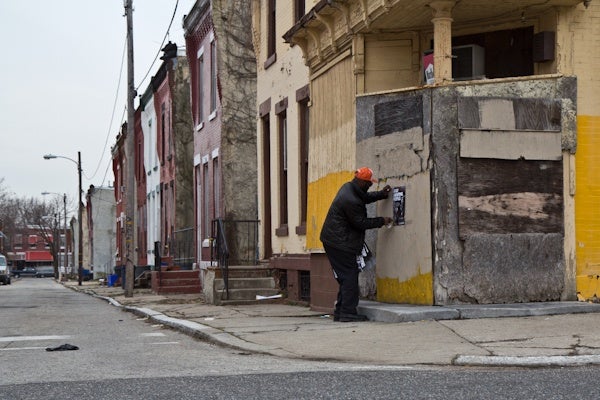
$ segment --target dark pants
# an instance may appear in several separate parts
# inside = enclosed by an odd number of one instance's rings
[[[325,251],[335,274],[336,279],[339,285],[339,289],[337,297],[337,301],[334,312],[335,315],[346,314],[357,314],[357,306],[359,302],[359,286],[358,282],[359,272],[356,260],[356,254],[329,247],[330,246],[324,246]]]

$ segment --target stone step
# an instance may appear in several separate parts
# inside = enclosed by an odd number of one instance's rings
[[[178,270],[174,271],[152,271],[152,287],[154,293],[161,294],[189,294],[200,293],[202,289],[200,278],[199,271],[183,270]]]
[[[221,300],[218,305],[224,306],[231,305],[246,305],[269,304],[279,304],[283,301],[280,297],[275,299],[252,300]]]
[[[158,294],[194,294],[201,293],[201,288],[200,284],[192,286],[189,285],[185,286],[172,286],[160,287],[153,291]]]
[[[249,278],[268,277],[272,276],[272,269],[264,266],[257,265],[255,266],[229,266],[228,271],[228,276],[231,280],[231,278]],[[223,271],[219,268],[215,268],[215,278],[223,278]]]
[[[266,277],[264,278],[229,278],[228,283],[229,289],[275,289],[275,280],[271,277]],[[215,290],[220,290],[224,289],[224,281],[221,277],[214,280],[214,286]]]
[[[178,279],[168,278],[169,279],[164,278],[159,280],[159,283],[161,287],[177,286],[195,286],[200,285],[200,280],[197,276],[196,278],[176,278]]]
[[[279,294],[279,290],[275,289],[257,289],[253,288],[249,289],[229,289],[229,297],[220,290],[215,293],[215,299],[220,300],[221,302],[226,300],[233,301],[256,301],[256,296],[258,295],[267,297]]]
[[[176,270],[174,271],[168,271],[152,272],[163,280],[168,279],[175,279],[200,278],[199,271],[195,270]]]

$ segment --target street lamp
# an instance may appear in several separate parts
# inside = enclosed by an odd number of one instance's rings
[[[63,228],[64,232],[65,244],[63,254],[63,268],[62,272],[59,268],[59,280],[62,281],[64,276],[67,270],[67,259],[68,251],[67,253],[68,248],[67,243],[67,227],[66,204],[66,192],[63,196],[64,221]],[[59,193],[49,192],[43,192],[40,194],[44,195],[55,194],[60,195]],[[59,242],[59,251],[60,249],[60,240]]]
[[[78,160],[76,161],[68,157],[61,156],[57,155],[49,154],[44,155],[43,158],[47,160],[51,159],[60,158],[66,159],[76,164],[78,169],[79,188],[78,195],[78,242],[78,285],[81,286],[83,278],[83,243],[82,239],[83,235],[82,224],[82,177],[81,156],[81,152],[78,152]]]

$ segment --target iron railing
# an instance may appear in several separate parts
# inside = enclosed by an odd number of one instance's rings
[[[231,220],[215,219],[212,224],[212,230],[211,261],[217,261],[222,274],[224,285],[224,290],[221,294],[229,298],[229,266],[232,262],[236,265],[258,265],[258,220]]]

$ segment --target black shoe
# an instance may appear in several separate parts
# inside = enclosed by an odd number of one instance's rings
[[[341,313],[339,319],[340,322],[359,322],[368,321],[368,317],[364,315],[358,314],[347,314]]]

